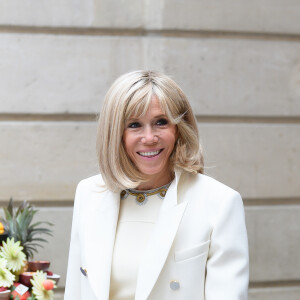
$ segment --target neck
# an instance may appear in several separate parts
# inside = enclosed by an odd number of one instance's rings
[[[136,189],[139,190],[149,190],[157,188],[163,186],[167,184],[173,180],[175,176],[174,173],[172,173],[170,172],[169,176],[165,176],[161,178],[155,178],[155,176],[152,176],[152,178],[140,184]]]

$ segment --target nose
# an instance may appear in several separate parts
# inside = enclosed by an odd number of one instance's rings
[[[151,126],[147,126],[144,131],[143,133],[144,133],[142,138],[141,141],[144,144],[153,144],[158,142],[158,137],[155,133],[155,132]]]

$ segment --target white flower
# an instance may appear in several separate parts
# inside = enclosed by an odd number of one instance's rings
[[[0,286],[3,287],[8,287],[12,286],[13,283],[15,279],[15,275],[14,275],[6,268],[7,264],[7,262],[5,259],[1,258],[0,259]]]
[[[47,275],[41,271],[38,271],[33,275],[33,279],[30,280],[33,286],[32,288],[32,292],[36,298],[38,300],[52,300],[53,298],[53,291],[51,290],[46,290],[43,285],[43,282],[47,279]],[[56,287],[55,284],[54,287]]]
[[[0,252],[0,257],[4,258],[7,262],[7,267],[10,271],[15,272],[17,272],[21,270],[21,269],[25,264],[26,257],[24,253],[22,252],[23,248],[24,247],[20,246],[20,241],[16,242],[14,242],[14,238],[10,239],[8,238],[6,243],[4,242],[3,241],[2,246]]]

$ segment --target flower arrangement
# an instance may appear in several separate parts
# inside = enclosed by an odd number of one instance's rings
[[[41,271],[37,271],[35,275],[33,275],[33,279],[31,281],[33,287],[32,288],[32,292],[35,296],[37,300],[52,300],[53,298],[53,291],[52,291],[55,286],[55,282],[52,280],[47,279],[46,273],[44,273]]]
[[[52,235],[50,229],[44,227],[40,227],[41,224],[46,224],[51,226],[53,224],[46,222],[39,222],[32,224],[33,216],[37,213],[36,209],[25,201],[15,210],[12,198],[7,208],[4,208],[5,219],[0,219],[0,300],[8,300],[12,299],[19,300],[52,300],[54,295],[53,290],[55,288],[60,276],[58,275],[54,276],[53,273],[47,270],[50,264],[50,261],[36,261],[28,262],[33,256],[33,252],[37,252],[36,246],[41,246],[39,242],[47,242],[44,239],[35,235],[42,234]],[[32,272],[27,272],[29,267]]]
[[[20,247],[20,241],[15,242],[13,237],[12,239],[8,238],[6,243],[4,242],[3,241],[2,246],[0,249],[0,256],[1,258],[6,260],[7,264],[7,268],[16,274],[19,274],[21,271],[23,266],[25,265],[26,257],[22,250],[24,249],[21,245]]]
[[[6,288],[12,286],[15,279],[15,275],[11,273],[11,272],[7,267],[7,262],[5,259],[1,258],[0,259],[0,286]]]

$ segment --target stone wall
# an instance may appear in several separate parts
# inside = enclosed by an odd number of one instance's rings
[[[244,200],[250,247],[251,278],[249,300],[285,299],[295,300],[300,298],[300,258],[298,249],[300,245],[300,187],[299,182],[300,152],[300,3],[296,0],[228,0],[224,1],[198,0],[134,0],[130,1],[100,0],[7,1],[1,0],[0,5],[0,191],[0,205],[5,205],[11,195],[17,200],[32,200],[41,210],[37,218],[52,221],[55,225],[55,234],[48,246],[35,258],[49,258],[52,262],[52,270],[62,275],[57,299],[62,299],[66,271],[74,192],[79,180],[98,173],[95,152],[96,114],[99,110],[104,95],[112,81],[124,72],[137,69],[154,69],[172,75],[189,97],[196,114],[206,159],[206,173],[240,191]]]

